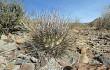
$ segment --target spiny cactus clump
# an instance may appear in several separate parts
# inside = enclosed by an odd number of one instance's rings
[[[58,17],[54,14],[49,15],[51,16],[47,16],[43,15],[44,16],[40,17],[37,18],[35,23],[30,23],[27,25],[25,26],[29,29],[30,33],[31,37],[32,37],[33,41],[35,44],[35,45],[34,49],[38,49],[41,53],[43,51],[45,54],[53,57],[58,57],[63,54],[66,48],[69,47],[70,47],[70,43],[69,39],[70,41],[69,36],[67,39],[67,37],[69,33],[68,28],[67,24],[68,25],[66,20],[63,20]]]

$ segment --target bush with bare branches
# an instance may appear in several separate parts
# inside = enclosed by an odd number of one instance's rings
[[[63,54],[66,48],[71,46],[70,37],[68,37],[68,33],[69,34],[67,21],[62,19],[58,17],[54,14],[52,14],[49,16],[44,15],[42,16],[37,18],[34,23],[31,23],[25,24],[26,28],[30,31],[30,35],[32,39],[34,44],[35,44],[32,50],[38,51],[38,49],[41,53],[43,51],[45,53],[45,57],[47,55],[54,57],[58,57]]]

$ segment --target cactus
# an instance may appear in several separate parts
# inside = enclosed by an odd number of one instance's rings
[[[70,46],[70,42],[68,41],[71,39],[67,39],[67,37],[69,33],[68,28],[68,24],[66,24],[65,20],[61,20],[60,18],[55,16],[56,15],[51,14],[49,17],[49,18],[46,16],[38,17],[36,20],[38,21],[35,23],[30,23],[27,25],[25,25],[30,32],[30,36],[33,38],[33,42],[36,44],[35,47],[35,48],[41,50],[39,51],[44,51],[46,54],[54,57],[58,57],[63,54],[64,50],[68,47]]]

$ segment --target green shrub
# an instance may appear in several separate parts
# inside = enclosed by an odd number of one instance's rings
[[[6,33],[11,32],[15,29],[13,28],[20,23],[20,20],[23,15],[23,10],[20,5],[21,4],[19,4],[15,2],[9,3],[6,1],[0,1],[0,24],[2,25],[2,29],[3,33],[8,34]]]
[[[70,41],[70,37],[67,38],[67,37],[69,33],[67,25],[65,20],[60,19],[60,18],[55,15],[51,14],[53,15],[48,16],[42,15],[44,16],[39,17],[35,20],[34,20],[35,22],[28,23],[28,25],[25,25],[26,27],[30,32],[30,36],[32,37],[33,41],[33,43],[35,43],[34,49],[33,48],[30,50],[33,50],[37,49],[36,51],[44,52],[46,57],[48,54],[49,56],[58,57],[62,55],[67,47],[70,47],[71,45]],[[35,55],[37,55],[36,53]]]

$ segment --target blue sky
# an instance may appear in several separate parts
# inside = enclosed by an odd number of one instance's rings
[[[45,10],[49,12],[53,10],[57,11],[58,13],[64,16],[71,17],[69,18],[75,19],[75,17],[78,17],[79,18],[81,22],[89,22],[93,20],[98,17],[100,17],[102,12],[106,6],[110,5],[110,0],[24,0],[22,4],[24,5],[21,5],[25,8],[26,12],[29,12],[36,11],[36,10],[42,13],[42,9],[44,12]]]

